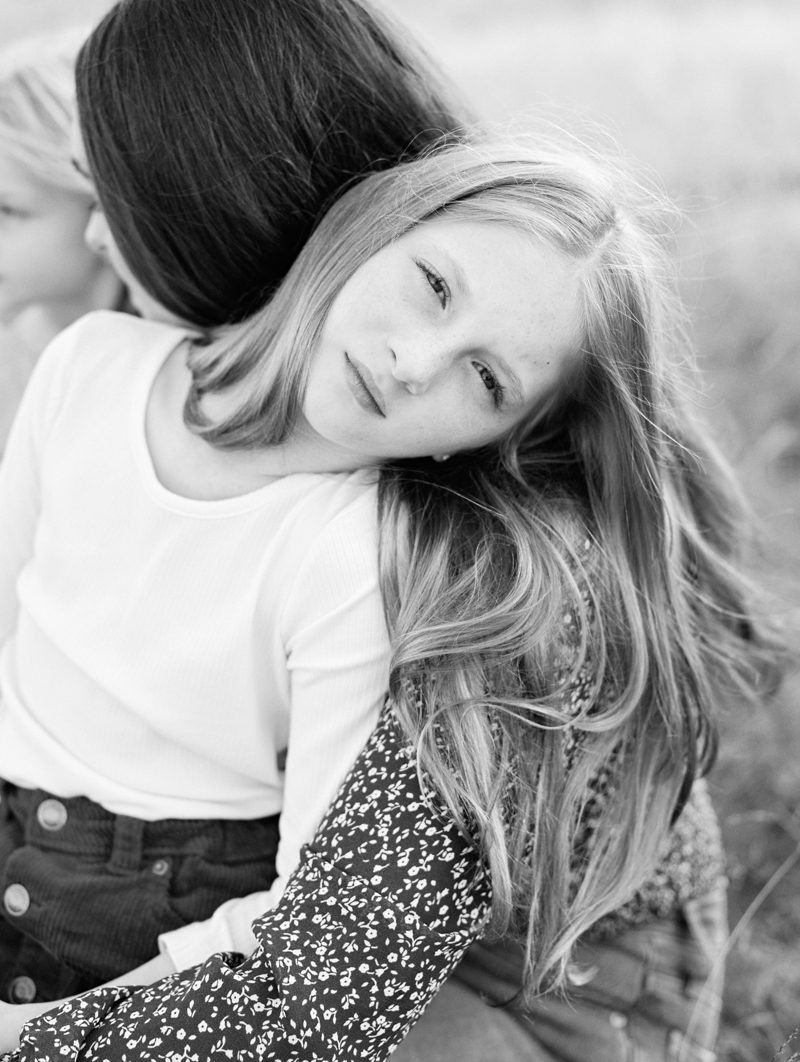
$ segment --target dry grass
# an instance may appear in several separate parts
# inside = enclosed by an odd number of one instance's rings
[[[721,207],[713,241],[707,238],[705,283],[695,289],[697,334],[715,404],[711,412],[737,465],[743,484],[767,531],[767,570],[782,597],[790,629],[796,631],[791,610],[800,600],[795,576],[800,545],[800,215],[800,195],[766,193],[746,195]],[[713,779],[713,790],[724,827],[731,883],[731,925],[735,925],[768,882],[775,885],[745,928],[730,956],[720,1056],[728,1062],[763,1062],[776,1056],[783,1062],[800,1059],[800,805],[800,678],[791,674],[776,702],[755,714],[737,713],[725,722],[722,755]]]
[[[481,114],[503,124],[515,113],[542,114],[585,135],[587,121],[600,121],[628,154],[657,172],[690,216],[680,236],[687,297],[709,383],[708,409],[768,534],[767,562],[789,618],[800,597],[794,577],[800,553],[800,64],[800,6],[789,0],[383,0],[467,89]],[[725,721],[724,749],[712,782],[730,857],[732,920],[735,924],[769,883],[774,885],[742,929],[730,957],[720,1062],[800,1062],[800,856],[800,796],[800,678],[793,676],[776,702],[753,714],[735,713]],[[106,0],[5,0],[0,10],[0,39],[78,18],[90,19],[107,6]]]

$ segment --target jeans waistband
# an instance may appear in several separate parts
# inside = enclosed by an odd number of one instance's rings
[[[196,848],[205,852],[213,851],[216,858],[225,861],[251,855],[254,849],[268,852],[277,848],[279,815],[250,820],[167,819],[148,821],[113,813],[86,797],[61,798],[40,789],[26,789],[7,782],[0,782],[0,816],[5,822],[12,820],[20,833],[20,842],[40,848],[118,865],[120,870],[132,869],[143,861],[191,851]]]

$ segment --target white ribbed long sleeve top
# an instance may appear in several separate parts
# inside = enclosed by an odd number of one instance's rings
[[[183,330],[107,311],[82,318],[53,341],[38,363],[9,439],[0,476],[0,776],[20,786],[45,789],[62,797],[85,795],[113,812],[143,818],[252,818],[281,813],[278,878],[270,892],[230,901],[209,920],[164,935],[160,943],[181,970],[220,950],[251,951],[255,945],[249,923],[277,901],[298,857],[375,725],[388,681],[389,648],[377,577],[376,487],[372,473],[289,475],[243,496],[211,501],[184,498],[164,488],[154,472],[145,437],[145,410],[151,387],[164,360],[188,335]],[[284,772],[277,759],[288,748]]]

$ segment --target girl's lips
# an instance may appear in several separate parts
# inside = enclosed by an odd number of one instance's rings
[[[381,392],[367,367],[356,359],[350,357],[345,351],[345,378],[348,386],[359,405],[368,412],[386,418],[385,403]]]

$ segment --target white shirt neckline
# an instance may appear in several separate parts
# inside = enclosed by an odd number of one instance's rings
[[[211,518],[232,516],[253,511],[281,492],[286,476],[274,479],[260,487],[242,494],[220,499],[197,499],[178,494],[165,486],[158,477],[148,443],[146,432],[146,415],[148,402],[157,377],[167,360],[178,346],[191,339],[192,333],[188,330],[165,325],[170,330],[163,343],[155,344],[152,359],[143,358],[141,371],[132,386],[129,409],[129,438],[134,460],[143,488],[152,501],[165,510],[189,516]],[[313,473],[296,473],[292,475],[317,475]]]

